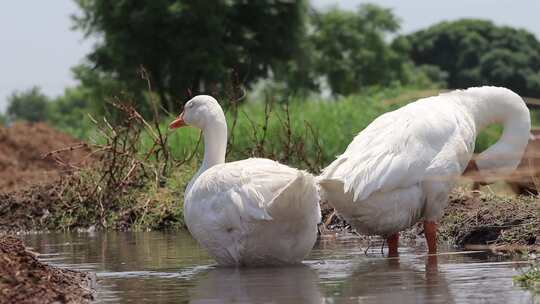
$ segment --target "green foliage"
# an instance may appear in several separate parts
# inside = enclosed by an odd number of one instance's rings
[[[70,134],[79,138],[89,137],[86,131],[89,131],[90,121],[87,115],[90,111],[87,95],[81,88],[69,88],[65,90],[64,95],[57,98],[50,103],[49,108],[48,122],[55,127]]]
[[[452,88],[461,88],[482,85],[494,85],[507,87],[524,96],[540,97],[540,43],[533,34],[524,30],[507,27],[499,27],[488,21],[467,19],[450,22],[443,22],[412,34],[406,37],[410,44],[409,54],[414,62],[420,65],[424,64],[435,65],[449,74],[448,85]]]
[[[219,95],[223,90],[226,79],[231,78],[231,71],[247,84],[261,77],[266,77],[270,67],[286,62],[295,54],[304,25],[302,17],[306,10],[305,1],[242,1],[238,0],[202,1],[186,0],[164,1],[131,1],[75,0],[83,14],[74,18],[76,28],[83,30],[88,35],[99,35],[103,39],[88,57],[98,71],[106,73],[123,84],[134,94],[141,94],[147,87],[138,80],[137,71],[142,64],[148,71],[156,92],[166,109],[173,110],[173,102],[182,101],[189,95],[188,89],[195,93],[204,91]]]
[[[288,135],[284,125],[287,120],[286,107],[284,102],[274,104],[265,128],[265,108],[263,100],[251,100],[240,106],[236,123],[232,131],[233,117],[231,111],[226,113],[229,127],[230,146],[227,156],[228,160],[238,160],[254,155],[263,155],[283,161],[292,166],[303,168],[309,168],[315,171],[329,164],[338,154],[342,153],[357,133],[365,127],[381,114],[395,109],[407,103],[434,93],[434,91],[421,91],[399,87],[390,87],[385,89],[373,88],[366,90],[361,94],[344,97],[334,100],[325,100],[318,98],[308,99],[292,97],[288,98],[288,109],[290,120],[291,141],[301,141],[304,155],[290,156],[293,152],[286,146]],[[183,158],[190,154],[197,144],[199,137],[199,131],[193,128],[182,128],[169,136],[169,142],[173,155],[177,158]],[[402,94],[406,94],[406,98],[396,99]],[[203,152],[199,144],[199,153]]]
[[[501,124],[495,124],[488,127],[482,131],[478,134],[475,146],[475,153],[479,153],[485,150],[490,146],[496,143],[502,134],[503,128]]]
[[[326,77],[330,87],[334,93],[346,95],[356,93],[367,86],[376,85],[388,85],[393,82],[403,80],[405,64],[407,59],[399,49],[391,47],[387,42],[387,36],[396,32],[399,28],[399,22],[389,9],[384,9],[372,4],[360,5],[357,12],[342,11],[335,9],[319,14],[314,19],[314,30],[311,38],[316,50],[316,69],[319,74]]]
[[[288,95],[307,96],[311,93],[320,91],[318,80],[320,76],[316,69],[315,46],[311,37],[304,32],[299,38],[297,50],[293,55],[291,59],[284,63],[276,65],[272,67],[273,79],[265,81],[265,88],[275,90],[276,83],[270,82],[273,80],[277,82],[278,90],[276,91],[284,92]],[[306,17],[308,27],[312,21]]]
[[[537,265],[532,265],[528,270],[519,275],[513,277],[514,282],[515,282],[522,286],[530,289],[536,292],[540,292],[540,264],[535,264]]]
[[[79,138],[86,138],[94,132],[91,129],[93,125],[90,120],[88,114],[95,116],[106,116],[113,121],[117,113],[108,101],[114,100],[119,95],[126,97],[126,87],[110,75],[91,68],[88,65],[82,64],[72,68],[73,76],[81,83],[75,87],[65,89],[64,94],[51,101],[49,107],[48,123],[61,130]],[[144,95],[138,107],[144,112],[148,112],[148,103]]]
[[[85,107],[97,114],[105,114],[109,112],[111,108],[106,102],[119,95],[126,94],[129,90],[125,84],[118,80],[110,74],[93,68],[86,64],[82,64],[72,68],[72,73],[74,74],[74,78],[80,82],[80,85],[76,87],[79,95],[85,99]],[[139,106],[144,107],[145,103]],[[142,80],[140,83],[144,83]]]
[[[0,125],[5,125],[7,121],[7,119],[5,115],[1,113],[0,114]]]
[[[33,87],[24,91],[12,93],[8,98],[8,105],[6,113],[10,121],[23,120],[33,122],[45,121],[47,118],[48,97],[41,93],[40,87]]]
[[[410,102],[421,98],[438,94],[439,89],[419,90],[414,87],[405,87],[396,86],[385,88],[368,88],[360,94],[337,98],[336,100],[325,100],[318,97],[283,97],[288,99],[273,101],[271,111],[265,115],[265,99],[249,100],[238,107],[236,123],[234,120],[234,112],[228,108],[226,115],[228,121],[230,142],[227,159],[232,161],[252,156],[264,156],[283,161],[294,166],[316,171],[330,163],[336,156],[344,151],[355,135],[383,113],[394,110]],[[194,159],[202,158],[203,146],[199,139],[200,132],[193,128],[183,128],[171,133],[168,138],[168,144],[174,157],[179,160],[190,156],[199,143]],[[493,125],[480,134],[475,145],[477,152],[482,151],[499,139],[502,129],[501,125]],[[284,123],[287,119],[287,106],[290,120],[291,141],[301,142],[303,155],[293,155],[292,146],[286,147],[288,136]],[[154,140],[147,136],[142,136],[142,145],[147,151],[154,144]],[[92,134],[92,125],[82,125],[86,130],[75,131],[81,134]],[[162,120],[161,129],[163,133],[168,133],[167,126],[171,117]],[[265,120],[268,115],[268,121],[265,128]]]

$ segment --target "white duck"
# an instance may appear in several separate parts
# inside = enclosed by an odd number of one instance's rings
[[[188,125],[201,129],[204,137],[205,151],[202,166],[187,186],[185,193],[184,208],[185,223],[193,236],[216,260],[221,265],[253,266],[291,264],[300,262],[312,249],[317,237],[317,225],[320,221],[319,197],[314,177],[308,173],[297,170],[268,159],[255,158],[225,163],[227,140],[227,126],[224,114],[218,102],[212,96],[200,95],[187,102],[182,113],[168,126],[173,129]]]
[[[380,116],[356,136],[345,152],[327,167],[318,179],[321,186],[321,195],[329,201],[360,233],[382,235],[388,239],[389,255],[397,255],[399,232],[411,226],[421,219],[425,220],[424,227],[429,253],[436,253],[436,222],[441,218],[448,203],[448,195],[457,178],[462,174],[473,154],[476,136],[483,129],[493,123],[502,123],[505,129],[499,141],[477,157],[476,164],[481,174],[488,176],[505,174],[515,169],[519,163],[529,138],[530,114],[522,98],[508,89],[496,87],[477,87],[445,93],[438,96],[421,99],[392,112]]]

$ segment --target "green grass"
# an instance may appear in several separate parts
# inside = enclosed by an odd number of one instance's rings
[[[185,228],[183,216],[183,195],[185,187],[193,175],[196,167],[190,164],[182,166],[173,172],[164,185],[157,185],[153,178],[139,180],[144,183],[130,185],[118,190],[118,194],[101,200],[99,192],[107,186],[99,181],[102,176],[96,168],[82,170],[55,183],[29,188],[20,193],[15,192],[6,194],[0,204],[0,208],[10,211],[5,213],[6,217],[2,223],[2,229],[9,230],[70,230],[93,227],[100,229],[127,230],[177,230]],[[28,214],[40,215],[29,218]]]
[[[437,94],[437,90],[421,90],[398,88],[385,89],[369,91],[364,94],[351,96],[330,100],[325,100],[318,98],[306,100],[295,98],[290,99],[288,105],[291,129],[291,137],[293,141],[301,141],[301,146],[307,159],[313,162],[320,161],[320,166],[324,166],[331,162],[336,156],[344,151],[355,135],[383,113],[394,110],[410,102],[422,97]],[[233,138],[233,145],[228,154],[228,160],[241,159],[247,157],[263,139],[263,128],[265,120],[265,103],[260,100],[247,102],[239,107],[236,125],[233,131],[229,136]],[[304,168],[307,166],[297,157],[288,157],[291,152],[287,150],[286,145],[288,134],[284,127],[287,120],[287,116],[284,103],[274,102],[269,117],[267,129],[262,148],[265,156],[280,160],[286,160],[289,164]],[[199,136],[199,131],[192,128],[183,128],[171,134],[169,142],[173,155],[178,158],[188,155],[196,144]],[[233,119],[230,111],[226,114],[230,132],[233,124]],[[322,153],[319,158],[318,152]]]
[[[522,273],[522,274],[515,276],[514,276],[513,280],[519,285],[526,288],[530,289],[535,292],[539,292],[540,294],[540,264],[535,264],[537,265],[532,265],[527,271]]]
[[[302,140],[303,150],[308,160],[321,162],[318,166],[323,167],[327,165],[338,155],[344,151],[355,135],[383,113],[394,110],[410,102],[426,96],[437,95],[439,90],[422,90],[402,88],[393,88],[367,92],[362,95],[356,95],[330,100],[314,99],[304,100],[293,98],[289,100],[289,110],[293,140]],[[265,118],[265,105],[263,101],[252,101],[244,103],[239,109],[235,128],[230,136],[235,140],[228,155],[229,160],[241,159],[247,157],[264,135],[263,129]],[[285,161],[292,165],[305,168],[305,164],[296,158],[288,158],[286,153],[291,153],[284,146],[287,134],[283,127],[286,116],[283,103],[275,103],[270,114],[263,150],[263,156]],[[183,157],[191,152],[198,139],[199,131],[192,128],[183,128],[170,135],[170,146],[174,155],[179,158]],[[497,141],[502,131],[502,127],[494,124],[479,134],[476,145],[476,152],[482,151]],[[231,129],[233,119],[231,114],[227,113],[228,124]],[[320,160],[317,156],[318,151],[317,145],[320,146]]]
[[[309,161],[317,164],[319,168],[327,165],[338,155],[343,152],[355,135],[383,113],[394,110],[410,102],[423,97],[437,95],[440,89],[423,89],[396,87],[389,88],[374,88],[366,91],[362,94],[333,99],[311,98],[307,99],[293,98],[288,99],[292,141],[302,148],[301,154]],[[229,137],[234,139],[227,156],[228,160],[242,159],[251,156],[260,156],[273,158],[301,168],[307,168],[306,163],[286,145],[289,136],[283,126],[286,120],[284,100],[277,100],[272,103],[266,134],[263,129],[265,118],[265,102],[261,100],[248,100],[238,108],[236,125],[232,131],[233,116],[230,110],[226,112],[229,128]],[[167,124],[173,117],[164,118],[161,127],[162,132],[170,134],[168,143],[175,158],[181,159],[191,154],[199,138],[199,131],[193,128],[183,128],[172,132],[167,129]],[[502,132],[501,125],[493,125],[478,135],[475,152],[480,152],[496,142]],[[83,139],[95,138],[91,123],[81,123],[82,130],[63,127],[64,130]],[[151,146],[152,140],[148,137],[143,137],[142,146]],[[201,159],[203,148],[201,142],[196,159]],[[531,116],[535,125],[537,113],[533,111]]]

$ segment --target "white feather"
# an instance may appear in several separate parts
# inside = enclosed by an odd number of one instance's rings
[[[186,189],[184,204],[184,214],[186,225],[195,239],[222,265],[245,265],[250,266],[273,265],[298,263],[310,252],[316,240],[317,234],[317,225],[321,220],[318,191],[314,178],[311,174],[289,167],[268,159],[254,158],[228,163],[224,163],[227,140],[227,128],[222,109],[213,97],[200,95],[187,102],[184,112],[178,117],[185,123],[203,129],[205,145],[205,154],[203,164]],[[182,125],[177,120],[173,125]]]
[[[229,265],[255,265],[284,264],[300,262],[311,249],[316,239],[317,225],[320,221],[319,198],[313,176],[270,160],[255,158],[213,166],[202,174],[193,185],[192,189],[186,196],[184,206],[186,223],[194,238],[213,255],[220,264]]]
[[[419,100],[392,112],[386,113],[375,120],[355,137],[344,153],[326,168],[318,179],[321,185],[322,193],[337,210],[354,223],[357,229],[366,233],[388,235],[407,228],[421,218],[436,220],[442,216],[449,192],[458,176],[463,172],[474,151],[474,143],[478,132],[492,122],[502,122],[505,126],[505,134],[497,144],[487,151],[509,151],[515,152],[499,165],[507,169],[518,163],[526,144],[530,127],[529,113],[522,99],[510,90],[493,87],[483,87],[448,93]],[[492,160],[490,165],[497,164],[497,160]]]

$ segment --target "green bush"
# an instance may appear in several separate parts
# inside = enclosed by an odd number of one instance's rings
[[[437,66],[442,70],[448,73],[448,84],[450,88],[463,88],[472,86],[487,85],[505,86],[524,96],[540,97],[540,41],[531,33],[525,30],[502,26],[497,26],[489,21],[473,19],[464,19],[455,21],[439,23],[406,36],[409,46],[409,55],[416,65],[428,64]],[[399,41],[403,41],[404,37],[399,37]]]
[[[10,121],[21,120],[32,122],[47,121],[48,113],[47,109],[49,98],[42,93],[39,87],[33,87],[27,90],[18,92],[18,91],[13,92],[8,98],[8,105],[6,113]]]
[[[536,263],[538,264],[533,264],[527,271],[522,273],[519,275],[513,277],[514,282],[515,282],[521,286],[530,289],[535,292],[540,293],[540,264]]]

